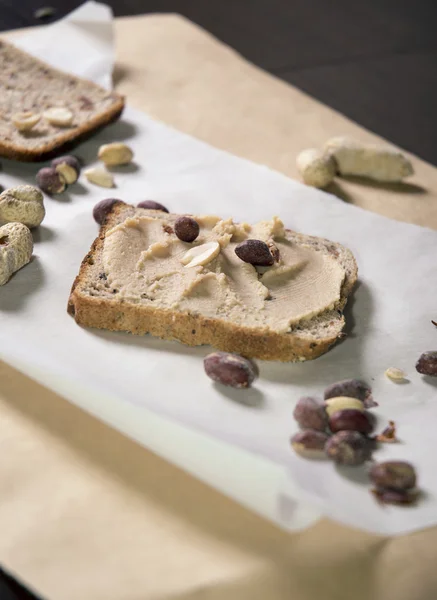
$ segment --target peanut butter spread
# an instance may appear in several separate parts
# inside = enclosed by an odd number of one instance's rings
[[[183,242],[173,233],[173,225],[178,216],[156,211],[144,211],[144,216],[130,217],[107,232],[104,242],[103,263],[108,283],[117,291],[117,299],[214,318],[218,318],[249,327],[265,328],[283,334],[300,321],[312,318],[333,307],[340,300],[340,291],[345,275],[344,269],[334,258],[309,245],[298,244],[288,239],[283,223],[276,217],[252,226],[245,223],[236,224],[230,219],[224,220],[214,216],[194,216],[200,227],[199,237],[192,243]],[[279,259],[270,267],[256,267],[242,261],[235,253],[235,245],[249,238],[262,240],[279,251]],[[193,247],[217,241],[221,251],[206,264],[187,268],[183,261],[186,254]]]

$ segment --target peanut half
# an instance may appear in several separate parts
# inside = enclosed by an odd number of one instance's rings
[[[74,116],[72,112],[68,109],[64,107],[53,107],[43,112],[43,117],[52,125],[60,127],[68,127],[72,125]]]
[[[133,151],[124,143],[115,142],[100,146],[98,153],[98,158],[104,162],[108,166],[116,166],[123,165],[127,164],[131,162],[133,158]]]
[[[0,228],[0,285],[7,283],[13,273],[17,271],[24,266],[30,261],[33,250],[33,241],[30,229],[21,223],[8,223]]]
[[[212,241],[192,248],[184,255],[181,261],[185,266],[185,268],[190,268],[198,266],[203,266],[207,264],[217,257],[220,251],[220,244],[216,241]]]
[[[103,167],[92,167],[83,172],[88,181],[92,183],[101,187],[110,188],[114,187],[114,179],[112,174]]]
[[[11,119],[13,124],[19,132],[29,131],[34,128],[41,118],[39,114],[34,113],[30,111],[27,111],[14,114]]]

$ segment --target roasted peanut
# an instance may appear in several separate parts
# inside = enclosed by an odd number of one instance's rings
[[[169,213],[169,211],[166,207],[159,203],[152,200],[145,200],[145,201],[138,202],[137,207],[146,209],[163,211],[164,212]]]
[[[198,237],[200,229],[198,223],[192,218],[188,216],[180,216],[174,224],[174,231],[176,235],[181,241],[188,242],[192,242]]]
[[[107,215],[111,210],[114,204],[122,201],[115,198],[108,198],[110,199],[105,199],[99,202],[94,206],[93,211],[93,216],[95,221],[101,226],[105,220]]]
[[[328,457],[338,464],[343,465],[355,466],[362,464],[371,458],[372,446],[371,441],[360,433],[355,431],[340,431],[332,436],[327,442],[325,450]]]
[[[320,431],[309,429],[299,432],[292,437],[291,444],[296,453],[306,458],[321,459],[326,458],[325,446],[329,438],[327,434]]]
[[[316,399],[311,397],[301,397],[297,403],[293,412],[293,416],[301,428],[306,429],[311,429],[321,431],[325,431],[328,424],[328,420],[326,410],[324,405]]]
[[[325,389],[324,396],[325,400],[335,397],[342,396],[350,397],[358,399],[362,401],[367,409],[373,406],[377,406],[377,403],[373,400],[371,387],[363,381],[356,379],[346,379],[332,384]]]
[[[270,266],[274,264],[275,260],[268,246],[264,241],[256,239],[248,239],[238,244],[235,249],[236,255],[244,262],[257,266]]]
[[[214,352],[205,357],[204,362],[204,368],[207,375],[215,381],[224,385],[239,388],[246,388],[250,387],[255,379],[258,375],[258,368],[254,361],[235,354],[223,352]]]
[[[70,155],[57,158],[52,161],[51,165],[56,171],[62,175],[68,185],[75,183],[78,179],[80,174],[81,168],[80,164],[77,158]]]
[[[66,188],[66,182],[64,178],[61,174],[57,172],[55,168],[51,167],[46,167],[39,170],[36,176],[36,181],[40,189],[49,195],[62,193]]]
[[[416,364],[416,370],[421,374],[432,376],[437,376],[437,351],[427,351],[422,354],[419,358]]]
[[[341,431],[356,431],[360,433],[368,435],[373,429],[373,423],[368,413],[355,409],[345,409],[334,412],[329,419],[329,428],[334,433]]]
[[[410,463],[403,461],[387,461],[379,463],[374,463],[369,470],[369,476],[372,482],[379,488],[383,488],[404,491],[414,488],[416,484],[416,473],[414,468]]]

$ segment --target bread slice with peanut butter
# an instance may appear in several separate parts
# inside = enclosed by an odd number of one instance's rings
[[[352,253],[339,244],[287,230],[278,217],[253,225],[236,223],[213,216],[193,216],[201,228],[198,237],[191,243],[181,241],[175,234],[174,225],[179,216],[161,211],[133,207],[120,201],[114,203],[81,267],[70,294],[68,310],[80,325],[116,331],[125,331],[140,335],[148,333],[163,339],[178,341],[191,346],[209,344],[218,349],[260,359],[284,361],[301,361],[318,357],[340,338],[345,322],[342,311],[357,279],[357,266]],[[275,260],[271,266],[260,267],[243,261],[234,250],[247,239],[262,240],[268,245]]]
[[[50,66],[15,47],[4,40],[0,40],[0,156],[21,161],[42,161],[56,156],[74,146],[100,128],[110,123],[119,117],[124,107],[124,99],[119,95],[109,91],[90,81],[65,73]]]

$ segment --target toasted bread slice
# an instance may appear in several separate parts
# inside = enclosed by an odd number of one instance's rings
[[[0,156],[21,161],[43,161],[62,153],[71,148],[100,128],[110,123],[119,117],[124,107],[124,98],[108,91],[94,83],[57,70],[8,43],[0,39]],[[66,107],[73,115],[72,124],[66,128],[51,124],[46,118],[42,117],[33,129],[26,131],[19,131],[13,122],[14,115],[29,111],[40,116],[44,111],[57,106]]]
[[[89,252],[84,259],[71,291],[67,310],[80,325],[115,331],[123,331],[141,335],[148,333],[165,340],[175,340],[191,346],[207,344],[221,350],[266,360],[291,361],[302,361],[315,358],[327,351],[341,336],[345,322],[342,311],[357,279],[357,265],[351,252],[342,246],[324,239],[309,236],[286,230],[287,241],[326,254],[339,263],[344,271],[340,297],[334,307],[314,317],[295,324],[285,333],[279,333],[264,327],[247,326],[216,317],[212,318],[188,311],[157,307],[139,297],[133,300],[117,297],[117,291],[107,281],[103,261],[103,249],[108,231],[130,218],[149,216],[155,217],[159,211],[136,208],[120,201],[114,204]],[[163,219],[168,216],[173,220],[177,215],[164,215]]]

